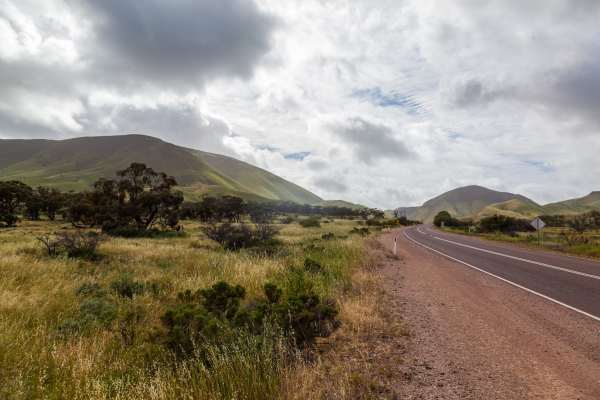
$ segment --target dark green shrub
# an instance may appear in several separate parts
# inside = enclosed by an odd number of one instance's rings
[[[245,289],[238,285],[232,286],[225,282],[219,282],[211,287],[194,293],[188,290],[178,295],[178,299],[183,302],[168,310],[162,318],[163,324],[168,328],[166,342],[168,346],[181,356],[189,355],[201,350],[203,344],[224,344],[231,340],[237,326],[241,325],[238,321],[247,318],[240,316],[240,301],[245,297]]]
[[[450,213],[446,211],[440,211],[434,218],[434,225],[441,227],[442,225],[446,227],[464,227],[469,224],[452,217]]]
[[[335,238],[335,234],[331,232],[329,232],[324,234],[320,237],[324,240],[331,240]]]
[[[117,317],[117,308],[114,302],[102,297],[92,297],[83,301],[80,306],[80,320],[86,321],[95,322],[107,328]]]
[[[229,342],[242,332],[263,336],[265,327],[274,325],[280,328],[284,334],[290,338],[290,344],[300,347],[313,343],[315,338],[328,336],[340,324],[336,319],[338,311],[334,303],[328,300],[324,301],[315,294],[309,281],[304,278],[303,271],[296,271],[286,293],[274,284],[268,283],[264,285],[265,300],[254,301],[247,306],[241,306],[241,301],[245,296],[245,289],[240,286],[232,286],[225,282],[220,282],[207,289],[193,293],[189,290],[178,295],[180,303],[168,310],[162,317],[162,321],[167,329],[165,343],[180,356],[187,356],[193,354],[203,356],[202,350],[206,344],[215,345],[222,345]]]
[[[78,314],[75,318],[68,319],[59,326],[59,332],[64,335],[82,333],[87,329],[94,325],[98,325],[105,328],[109,327],[117,317],[117,307],[113,302],[106,298],[101,296],[94,296],[84,299],[80,305]]]
[[[496,215],[484,218],[479,223],[479,230],[484,233],[495,232],[500,232],[510,234],[516,232],[530,232],[535,230],[529,223],[529,221],[514,218],[502,215]]]
[[[299,221],[299,223],[302,227],[307,228],[315,227],[319,227],[321,226],[320,221],[320,219],[316,217],[309,217],[311,218],[304,219]]]
[[[281,224],[290,224],[294,222],[295,220],[294,218],[290,216],[285,216],[287,217],[283,217],[280,221]]]
[[[142,323],[145,315],[144,309],[140,307],[133,307],[125,312],[123,316],[120,319],[118,324],[119,330],[120,335],[124,345],[129,346],[133,344],[137,335],[138,329]]]
[[[364,227],[359,228],[355,227],[353,227],[353,229],[349,232],[354,235],[354,234],[362,236],[367,236],[370,234],[370,230],[368,228]]]
[[[240,307],[240,302],[245,296],[245,290],[241,285],[232,286],[225,282],[221,281],[209,288],[200,290],[199,294],[203,300],[202,304],[207,311],[216,315],[222,318],[231,319],[235,317]]]
[[[136,281],[129,275],[122,275],[120,278],[114,281],[110,284],[111,289],[116,292],[119,296],[124,297],[131,299],[136,295],[143,294],[145,290],[145,286],[144,283]]]
[[[304,268],[307,272],[314,273],[319,273],[323,271],[323,269],[322,265],[318,262],[310,258],[306,258],[304,261]]]
[[[211,239],[219,243],[227,250],[235,251],[244,248],[254,247],[263,245],[267,243],[273,243],[274,237],[278,231],[275,227],[268,225],[256,224],[253,228],[246,224],[233,225],[228,222],[223,224],[211,224],[202,228],[203,232]]]

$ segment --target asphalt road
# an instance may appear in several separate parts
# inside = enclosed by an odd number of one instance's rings
[[[443,232],[423,225],[406,229],[403,234],[412,242],[459,263],[463,267],[472,268],[493,276],[521,289],[542,297],[547,300],[600,323],[600,262],[538,250],[530,250],[508,244],[491,242],[481,239]]]

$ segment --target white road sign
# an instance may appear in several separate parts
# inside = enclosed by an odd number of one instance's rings
[[[545,225],[544,221],[539,218],[535,218],[530,224],[537,230],[539,230],[543,229],[546,224]]]

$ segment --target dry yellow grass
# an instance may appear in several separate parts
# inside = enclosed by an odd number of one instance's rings
[[[360,271],[362,265],[372,265],[364,249],[364,239],[347,235],[355,224],[351,221],[335,221],[318,228],[303,228],[295,224],[282,226],[280,237],[286,244],[283,253],[273,256],[258,255],[248,251],[233,253],[223,251],[200,234],[198,223],[186,223],[186,236],[151,239],[109,239],[99,247],[101,259],[95,262],[64,258],[51,258],[44,254],[34,235],[66,228],[65,224],[45,222],[25,222],[19,228],[0,230],[0,399],[62,398],[77,399],[174,399],[229,399],[298,398],[299,393],[306,393],[305,398],[347,398],[352,379],[341,370],[338,393],[331,397],[317,387],[323,383],[322,361],[308,362],[303,355],[285,353],[280,342],[261,347],[249,337],[227,349],[211,349],[212,366],[209,370],[196,361],[174,362],[169,352],[154,339],[161,326],[160,317],[177,293],[186,289],[197,290],[223,280],[246,287],[249,300],[262,295],[262,287],[266,281],[280,279],[290,265],[301,265],[306,256],[317,258],[327,269],[328,273],[314,282],[318,294],[340,298],[341,315],[349,335],[366,334],[384,323],[375,311],[377,305],[373,295],[376,285],[374,270]],[[65,337],[59,333],[59,326],[78,312],[80,301],[75,292],[85,283],[97,283],[105,287],[125,273],[142,282],[160,284],[165,292],[157,295],[147,292],[130,300],[113,296],[120,318],[133,309],[141,315],[133,343],[124,343],[119,330],[119,319],[108,328],[97,327],[85,334]],[[320,240],[322,233],[333,232],[339,238],[332,240]]]

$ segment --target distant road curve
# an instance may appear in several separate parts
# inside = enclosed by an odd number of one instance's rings
[[[531,250],[504,243],[495,243],[476,238],[434,230],[430,226],[420,225],[421,226],[407,228],[404,232],[405,237],[413,243],[468,267],[489,275],[587,317],[600,322],[600,262],[538,250]]]

